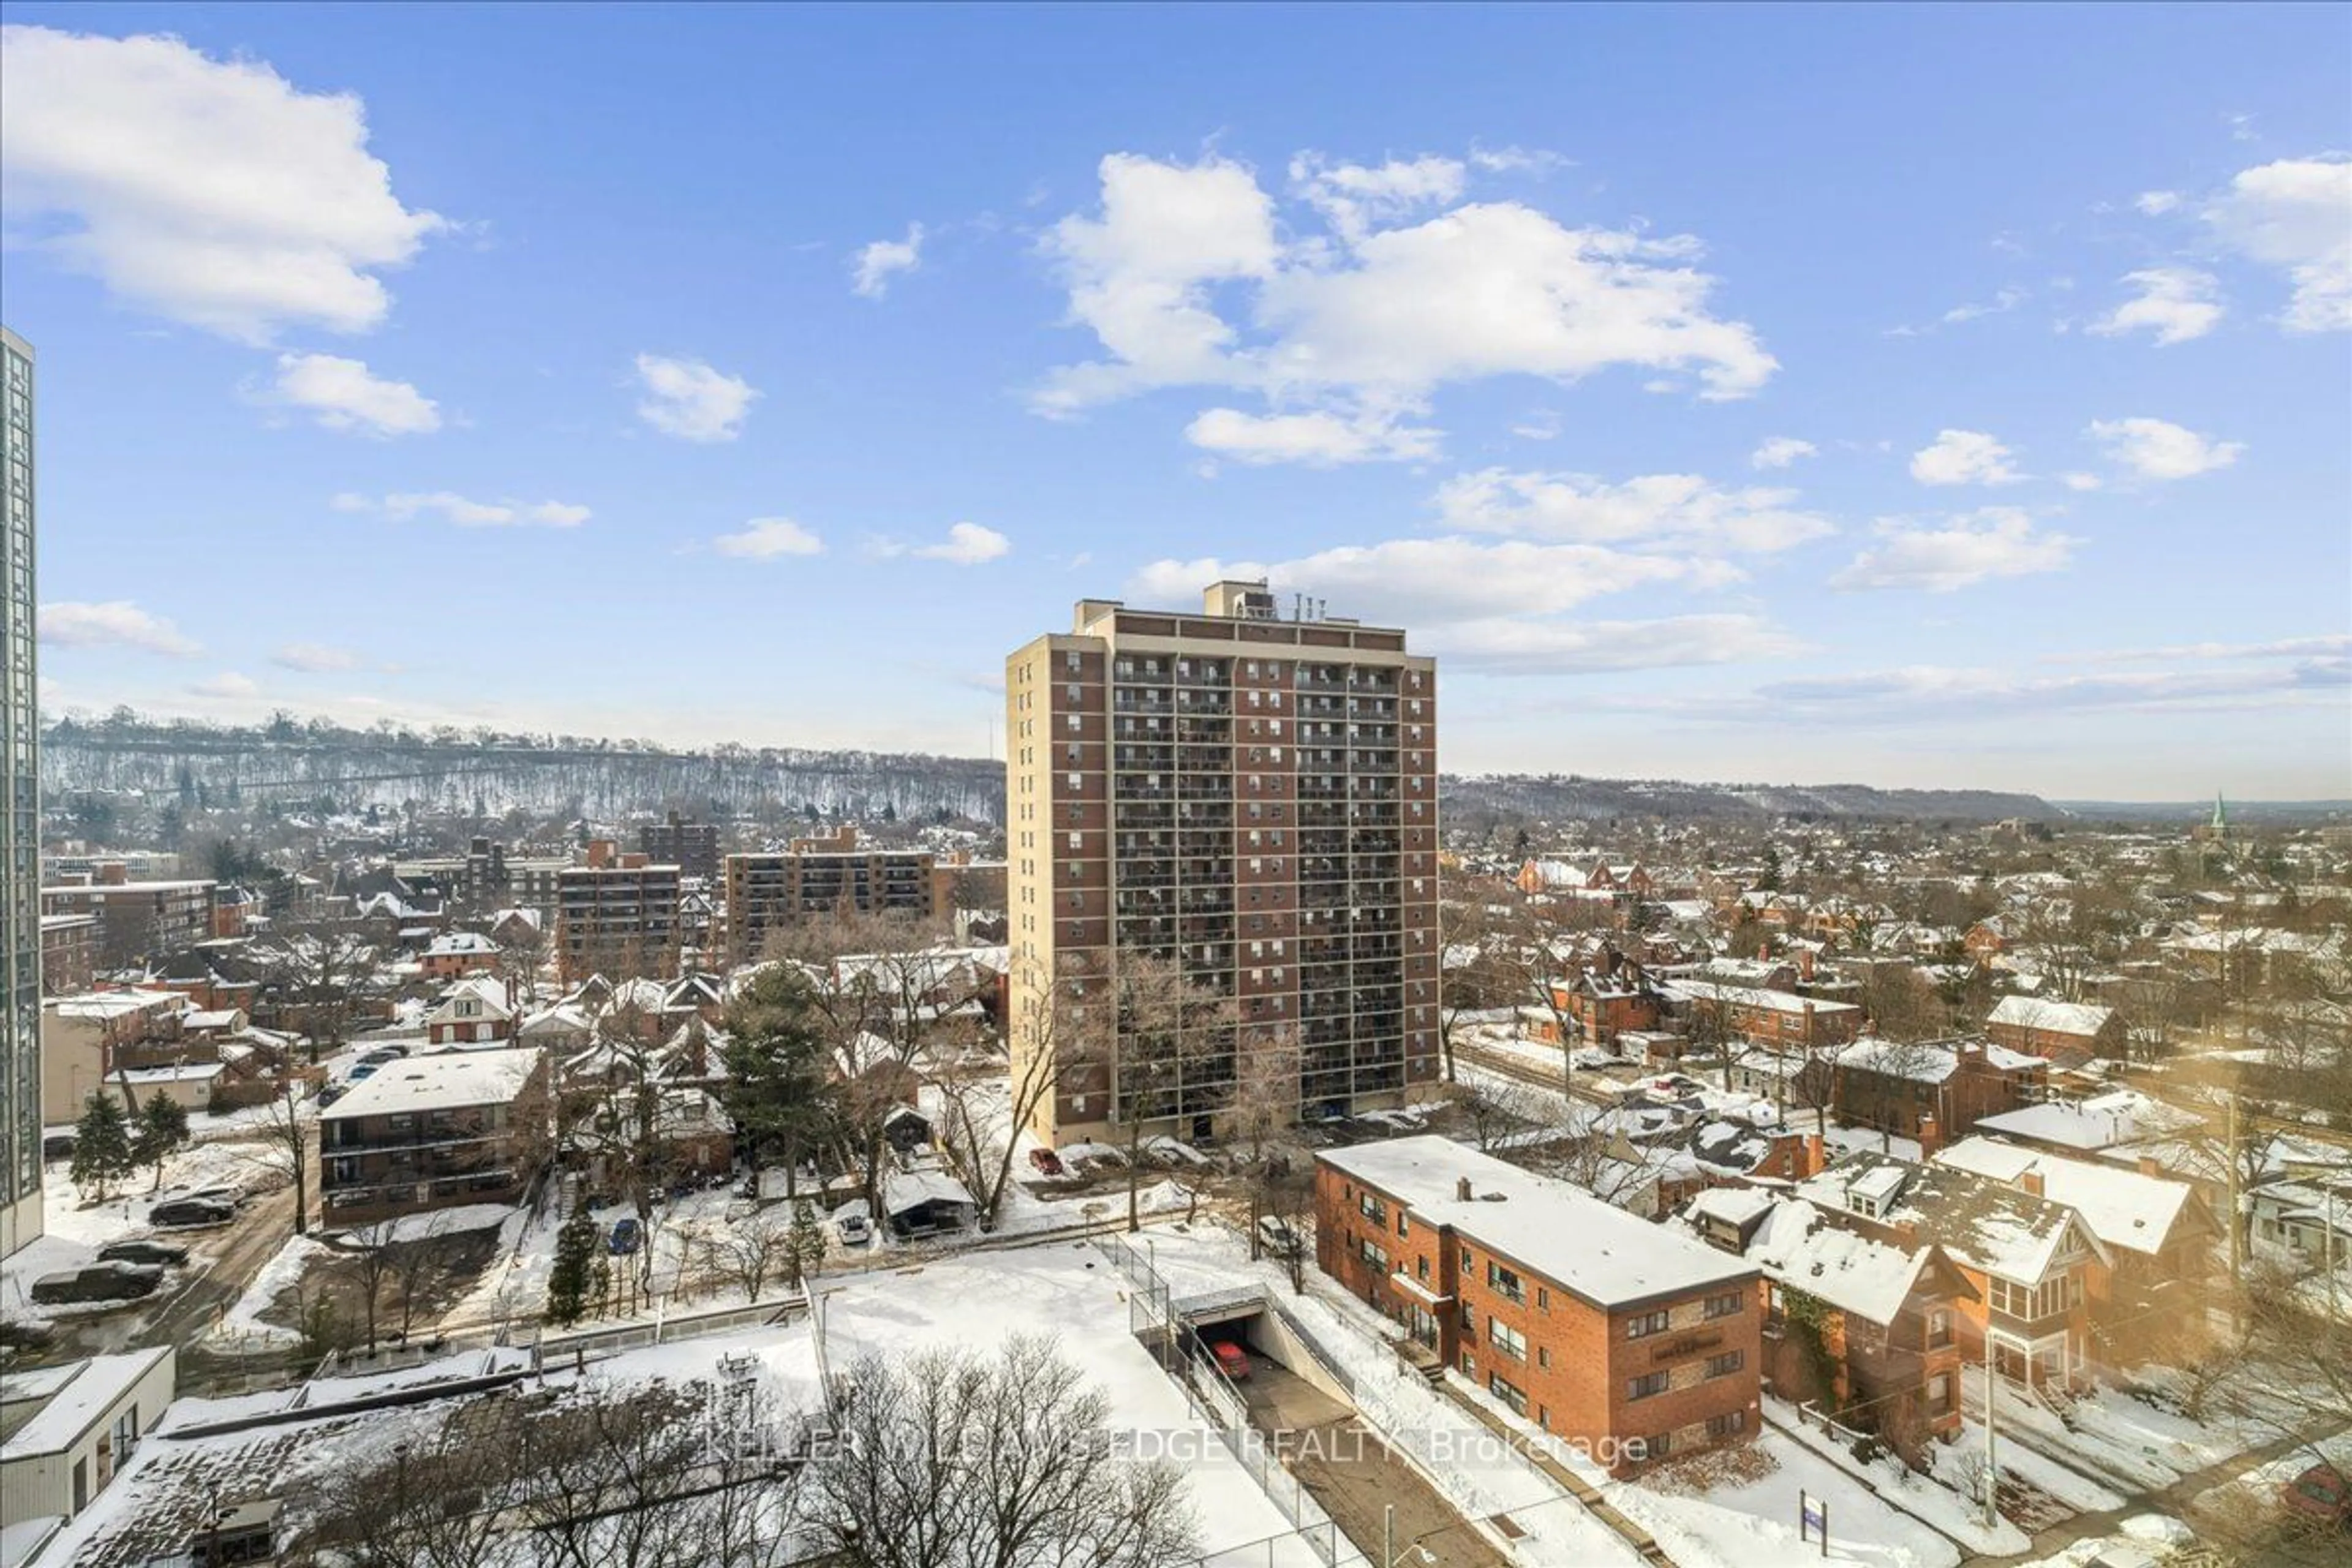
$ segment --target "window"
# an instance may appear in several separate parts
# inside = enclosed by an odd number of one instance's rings
[[[1950,1315],[1948,1310],[1940,1307],[1930,1310],[1927,1315],[1927,1344],[1928,1348],[1941,1348],[1950,1343],[1952,1339]]]
[[[1707,1436],[1712,1441],[1720,1441],[1738,1435],[1745,1430],[1745,1411],[1734,1411],[1708,1418],[1706,1428]]]
[[[1365,1263],[1383,1271],[1388,1268],[1389,1259],[1386,1250],[1368,1238],[1363,1238],[1360,1243],[1360,1257]]]
[[[1527,1413],[1528,1404],[1526,1394],[1497,1373],[1489,1373],[1488,1383],[1489,1390],[1516,1414],[1524,1416]]]
[[[1638,1401],[1657,1395],[1666,1391],[1670,1375],[1665,1371],[1657,1371],[1629,1380],[1626,1396],[1629,1402]]]
[[[1551,1357],[1548,1347],[1538,1347],[1538,1363],[1539,1367],[1548,1369],[1551,1364]]]
[[[1548,1289],[1544,1287],[1538,1287],[1536,1293],[1538,1310],[1548,1311],[1549,1307],[1549,1300]]]
[[[1385,1226],[1387,1218],[1386,1205],[1383,1200],[1366,1190],[1360,1197],[1358,1206],[1361,1215],[1378,1225]]]
[[[1474,1257],[1472,1251],[1466,1247],[1461,1250],[1460,1266],[1464,1274],[1475,1276]]]
[[[1670,1314],[1662,1310],[1638,1315],[1628,1319],[1626,1324],[1626,1338],[1640,1339],[1665,1331],[1669,1325]]]
[[[1705,1302],[1704,1314],[1709,1321],[1738,1315],[1744,1309],[1745,1296],[1743,1292],[1734,1291],[1707,1297]]]
[[[1406,1211],[1400,1209],[1396,1217],[1396,1233],[1401,1238],[1409,1236],[1409,1217]]]
[[[1740,1371],[1744,1364],[1744,1352],[1736,1350],[1709,1358],[1706,1364],[1706,1377],[1710,1380],[1733,1374]]]
[[[1429,1261],[1426,1256],[1420,1256],[1415,1258],[1416,1278],[1425,1283],[1430,1277]]]
[[[1513,1360],[1524,1362],[1527,1358],[1527,1344],[1523,1333],[1490,1317],[1487,1325],[1487,1340],[1498,1352]]]
[[[1496,1293],[1515,1303],[1525,1304],[1525,1291],[1523,1283],[1515,1271],[1489,1258],[1486,1270],[1487,1284]]]

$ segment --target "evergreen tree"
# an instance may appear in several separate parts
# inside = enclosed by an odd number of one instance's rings
[[[546,1315],[549,1321],[565,1328],[578,1322],[585,1314],[592,1294],[596,1292],[596,1277],[601,1270],[600,1231],[584,1200],[577,1202],[559,1231],[548,1287]]]
[[[133,1152],[136,1162],[152,1168],[152,1189],[160,1188],[163,1167],[170,1156],[190,1140],[189,1121],[184,1109],[164,1093],[152,1093],[141,1110]]]
[[[789,964],[774,964],[758,973],[729,1010],[726,1026],[730,1037],[722,1054],[727,1075],[718,1093],[755,1174],[764,1162],[779,1158],[790,1170],[803,1151],[821,1141],[832,1118],[824,1026],[806,975]]]
[[[826,1239],[813,1204],[794,1204],[793,1216],[784,1239],[785,1266],[788,1283],[796,1289],[802,1287],[807,1276],[821,1265],[826,1247]]]
[[[137,1163],[124,1112],[117,1100],[104,1094],[90,1094],[76,1130],[76,1146],[68,1173],[75,1184],[98,1201],[104,1202],[114,1184],[131,1174]]]

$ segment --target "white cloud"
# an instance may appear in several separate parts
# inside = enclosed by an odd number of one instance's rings
[[[2340,703],[2352,679],[2352,660],[2339,655],[2267,666],[2033,676],[1996,668],[1926,666],[1769,684],[1736,701],[1716,704],[1719,716],[1790,722],[1901,723],[2094,710],[2240,709],[2249,704]]]
[[[436,405],[409,384],[375,377],[362,361],[317,353],[278,355],[277,379],[270,400],[309,411],[325,428],[380,437],[437,431],[443,422]]]
[[[1294,191],[1326,217],[1335,230],[1349,239],[1360,237],[1373,223],[1402,220],[1422,207],[1444,205],[1458,200],[1465,187],[1465,165],[1451,157],[1425,156],[1408,162],[1391,160],[1377,167],[1331,163],[1319,153],[1309,152],[1295,156],[1288,169]]]
[[[703,362],[641,353],[635,360],[638,379],[647,395],[636,407],[640,417],[659,432],[686,440],[707,443],[734,440],[740,433],[752,404],[761,394],[742,378],[722,373]]]
[[[1750,456],[1751,466],[1759,469],[1785,469],[1801,458],[1811,457],[1817,454],[1817,448],[1813,443],[1798,438],[1784,437],[1772,437],[1761,443]]]
[[[2320,157],[2278,161],[2239,173],[2227,191],[2205,206],[2202,216],[2225,243],[2253,260],[2286,268],[2294,289],[2281,321],[2294,332],[2352,330],[2352,155],[2328,154]]]
[[[1470,165],[1483,173],[1547,174],[1557,169],[1572,165],[1572,161],[1555,152],[1538,149],[1526,149],[1514,145],[1490,149],[1474,145],[1468,155]]]
[[[2030,297],[2027,290],[2011,286],[1998,290],[1991,301],[1964,303],[1947,311],[1940,319],[1943,324],[1960,324],[1975,320],[2012,310]]]
[[[2338,658],[2352,657],[2352,634],[2332,633],[2251,644],[2198,643],[2147,648],[2112,650],[2080,657],[2091,663],[2134,662],[2168,659]]]
[[[390,493],[378,500],[351,493],[338,494],[329,503],[336,510],[376,515],[399,523],[430,513],[460,527],[543,527],[567,530],[586,521],[593,513],[585,506],[552,500],[528,502],[507,499],[490,502],[478,501],[449,491]]]
[[[2142,329],[2151,330],[2159,347],[2192,340],[2210,332],[2226,312],[2219,301],[2217,281],[2210,274],[2193,268],[2168,267],[2143,269],[2127,275],[2122,281],[2139,289],[2138,295],[2091,324],[2090,332],[2112,337]]]
[[[1070,321],[1095,332],[1105,357],[1054,371],[1033,401],[1039,412],[1059,416],[1157,387],[1203,386],[1261,392],[1280,417],[1315,409],[1333,415],[1318,435],[1418,412],[1441,384],[1523,374],[1566,383],[1618,364],[1688,374],[1706,398],[1753,393],[1778,367],[1748,325],[1709,313],[1713,279],[1692,267],[1700,248],[1689,237],[1655,237],[1634,229],[1570,228],[1518,202],[1454,204],[1461,194],[1462,164],[1435,157],[1365,168],[1304,153],[1292,164],[1297,198],[1320,215],[1324,229],[1285,238],[1274,199],[1246,166],[1214,156],[1186,165],[1121,153],[1102,160],[1099,213],[1062,218],[1044,242],[1068,290]],[[1331,460],[1327,439],[1301,443],[1318,460]]]
[[[2162,216],[2174,210],[2181,205],[2182,197],[2179,193],[2168,190],[2153,190],[2140,194],[2133,204],[2142,215],[2153,216]]]
[[[2103,488],[2104,481],[2097,474],[2080,471],[2064,472],[2058,476],[2059,481],[2065,489],[2079,492],[2095,491]]]
[[[252,679],[236,672],[224,672],[187,685],[185,689],[190,695],[227,699],[248,699],[258,694],[260,688]]]
[[[1948,428],[1940,430],[1935,441],[1914,455],[1908,468],[1913,478],[1922,484],[1939,486],[1969,484],[1999,485],[2015,482],[2022,477],[2011,466],[2014,453],[1988,433]]]
[[[998,560],[1011,552],[1011,541],[1002,532],[968,521],[959,521],[950,526],[947,539],[942,542],[915,548],[910,553],[921,558],[942,561],[961,565],[977,565]]]
[[[368,153],[364,107],[355,94],[305,93],[258,59],[217,60],[169,36],[109,38],[25,25],[0,28],[0,172],[12,217],[60,216],[76,226],[37,247],[99,277],[112,292],[152,313],[243,341],[266,343],[288,325],[362,332],[382,322],[392,300],[376,273],[405,263],[445,222],[432,212],[407,209],[393,194],[387,165]]]
[[[2159,481],[2186,479],[2231,466],[2244,450],[2243,443],[2218,442],[2180,426],[2156,418],[2135,417],[2108,421],[2093,421],[2084,434],[2101,446],[2108,458],[2141,479]]]
[[[1394,540],[1370,545],[1336,547],[1296,559],[1272,563],[1204,559],[1156,561],[1135,575],[1134,595],[1146,602],[1181,602],[1196,595],[1204,584],[1223,579],[1272,578],[1285,590],[1313,594],[1377,624],[1423,626],[1563,612],[1595,597],[1643,586],[1674,584],[1700,588],[1722,587],[1740,579],[1738,569],[1722,563],[1682,557],[1636,554],[1592,545],[1450,538]]]
[[[280,647],[270,656],[272,663],[281,668],[306,673],[324,673],[352,670],[360,668],[362,661],[357,654],[349,649],[325,645],[307,643],[295,643]]]
[[[920,263],[920,252],[925,235],[923,224],[910,223],[904,241],[877,240],[857,250],[853,262],[853,292],[864,298],[881,299],[887,292],[890,279],[897,274],[917,270]]]
[[[812,556],[822,553],[824,547],[819,536],[792,520],[779,517],[751,520],[740,532],[719,536],[712,541],[712,549],[718,553],[732,557],[766,560],[790,556]]]
[[[155,616],[128,600],[90,603],[67,602],[40,605],[37,616],[39,641],[54,646],[77,647],[121,647],[173,657],[190,657],[201,651],[199,644],[184,635],[170,619]]]
[[[1722,489],[1697,475],[1644,475],[1616,484],[1573,473],[1518,472],[1492,468],[1448,479],[1435,494],[1443,521],[1454,530],[1639,548],[1764,552],[1779,551],[1835,531],[1828,518],[1792,508],[1796,491],[1769,488]]]
[[[1326,411],[1259,416],[1225,406],[1205,410],[1186,426],[1185,436],[1193,445],[1233,460],[1254,465],[1295,461],[1320,467],[1371,460],[1422,461],[1438,457],[1442,437],[1436,429],[1402,424],[1365,411],[1349,416]]]
[[[1423,642],[1453,662],[1503,673],[1547,674],[1610,671],[1713,665],[1790,657],[1805,651],[1802,641],[1754,615],[1727,614],[1677,616],[1644,621],[1534,621],[1502,619],[1466,622],[1433,630]]]
[[[1875,531],[1883,542],[1866,550],[1829,581],[1832,587],[1843,590],[1915,589],[1944,594],[1991,580],[2054,572],[2066,566],[2079,541],[2067,535],[2038,531],[2028,513],[2011,508],[1990,508],[1954,518],[1945,529],[1923,528],[1898,521],[1882,522]]]

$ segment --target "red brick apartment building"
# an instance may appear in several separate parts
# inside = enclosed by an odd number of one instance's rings
[[[1547,1431],[1580,1443],[1620,1476],[1659,1458],[1749,1437],[1760,1425],[1761,1279],[1757,1266],[1616,1208],[1571,1184],[1534,1174],[1440,1136],[1407,1137],[1318,1154],[1316,1179],[1318,1262],[1323,1271],[1404,1326],[1430,1365],[1455,1371]]]
[[[1813,998],[1789,992],[1681,976],[1662,985],[1669,1014],[1719,1021],[1725,1032],[1735,1037],[1775,1047],[1812,1051],[1850,1042],[1859,1035],[1864,1011],[1856,1005]]]
[[[429,1209],[477,1203],[505,1203],[518,1200],[548,1152],[551,1110],[549,1068],[543,1054],[534,1047],[461,1051],[407,1058],[384,1067],[320,1113],[319,1133],[322,1225],[338,1228]]]
[[[609,978],[675,978],[680,966],[680,870],[677,865],[654,865],[639,853],[617,853],[612,840],[598,839],[587,845],[586,865],[565,869],[558,875],[556,949],[562,983],[572,986],[598,973]]]

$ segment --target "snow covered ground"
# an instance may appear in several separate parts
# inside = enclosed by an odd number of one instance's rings
[[[210,1335],[223,1350],[240,1352],[282,1347],[299,1342],[300,1336],[296,1330],[264,1321],[261,1315],[298,1285],[305,1269],[315,1260],[330,1256],[328,1247],[311,1237],[291,1235],[277,1253],[256,1274],[240,1297],[214,1327]]]
[[[1203,1552],[1213,1553],[1290,1532],[1289,1521],[1207,1426],[1193,1417],[1181,1393],[1129,1332],[1127,1283],[1090,1244],[1060,1242],[940,1259],[889,1272],[865,1275],[823,1288],[826,1363],[837,1375],[866,1352],[896,1356],[923,1346],[958,1346],[986,1352],[1014,1333],[1053,1332],[1065,1352],[1108,1395],[1111,1426],[1146,1452],[1161,1450],[1182,1464]],[[1275,1568],[1319,1563],[1304,1542],[1280,1542],[1270,1556]]]

